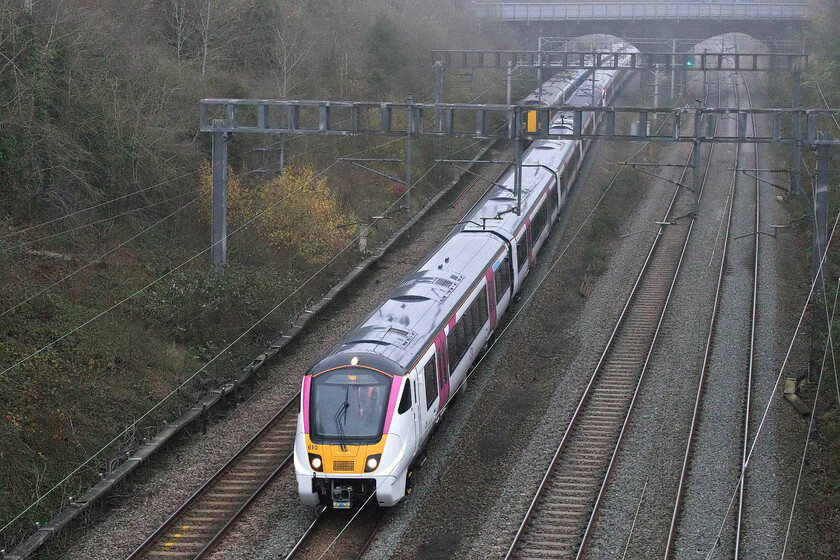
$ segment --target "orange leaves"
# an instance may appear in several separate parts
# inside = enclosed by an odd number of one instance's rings
[[[284,260],[290,257],[304,264],[321,264],[327,261],[347,244],[352,238],[354,229],[339,226],[356,221],[354,217],[344,214],[337,199],[327,185],[326,178],[317,177],[312,169],[305,167],[287,167],[283,176],[266,181],[245,185],[241,178],[229,170],[228,185],[228,231],[252,219],[257,218],[249,227],[268,250]],[[209,165],[205,164],[201,171],[201,190],[209,195],[212,183]],[[210,196],[204,196],[204,216],[210,218]]]

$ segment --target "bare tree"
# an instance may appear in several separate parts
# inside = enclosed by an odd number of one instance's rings
[[[281,97],[287,98],[290,88],[290,83],[296,71],[304,60],[306,38],[301,25],[296,21],[297,9],[292,15],[275,19],[271,29],[274,40],[270,51],[269,61]]]
[[[175,35],[176,56],[179,66],[182,62],[182,56],[188,30],[187,5],[187,0],[172,0],[172,11],[170,15],[169,23]]]
[[[206,0],[206,2],[202,7],[199,12],[200,25],[199,30],[201,38],[201,74],[205,75],[206,71],[208,54],[210,49],[211,35],[211,25],[214,15],[214,0]]]
[[[205,75],[211,55],[217,51],[222,51],[229,46],[240,29],[239,24],[243,6],[243,2],[239,0],[198,0],[200,5],[198,9],[198,30],[200,42],[201,74]]]

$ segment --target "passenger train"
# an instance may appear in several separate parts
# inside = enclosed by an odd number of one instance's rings
[[[470,211],[462,223],[407,277],[387,297],[305,374],[302,384],[300,412],[297,421],[294,461],[301,502],[346,510],[374,496],[380,506],[393,506],[405,496],[408,473],[477,357],[487,343],[524,281],[568,196],[589,143],[570,140],[536,140],[526,152],[523,159],[521,212],[516,213],[513,170],[509,170]],[[549,80],[567,105],[581,106],[609,102],[627,75],[621,69],[571,72]],[[552,131],[562,134],[571,118],[559,112],[551,122]],[[597,125],[591,112],[583,124],[588,131]],[[625,44],[619,51],[625,55],[636,50]]]

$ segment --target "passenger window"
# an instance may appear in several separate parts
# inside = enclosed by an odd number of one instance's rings
[[[476,299],[470,306],[467,313],[469,321],[469,325],[467,331],[467,345],[471,344],[475,337],[480,327],[480,321],[476,304],[478,300]]]
[[[466,312],[452,330],[447,338],[449,353],[449,366],[450,374],[453,372],[468,348],[467,331],[466,333],[468,316]]]
[[[436,363],[434,354],[424,368],[424,375],[426,398],[427,407],[430,408],[438,396],[438,391],[436,369]]]
[[[458,325],[456,325],[450,332],[447,337],[447,342],[449,362],[449,367],[450,375],[454,370],[456,363],[457,365],[458,351],[457,334]]]
[[[498,303],[510,287],[510,270],[509,259],[506,257],[495,271],[495,283],[497,303]]]
[[[410,385],[410,380],[406,379],[405,385],[400,403],[398,409],[398,414],[403,414],[411,408],[412,401]]]
[[[476,329],[476,334],[484,326],[488,319],[488,305],[487,288],[485,285],[482,289],[475,303],[477,305],[478,325]]]
[[[535,213],[531,225],[532,231],[532,235],[535,241],[540,236],[543,230],[546,223],[546,206],[542,205]]]

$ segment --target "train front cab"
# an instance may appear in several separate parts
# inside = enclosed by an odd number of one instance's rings
[[[294,458],[299,495],[302,502],[309,505],[323,504],[338,509],[348,509],[363,502],[374,492],[380,505],[392,506],[404,496],[407,470],[416,449],[416,431],[413,393],[409,376],[399,375],[366,364],[381,365],[384,359],[376,355],[362,354],[355,356],[340,354],[323,361],[318,371],[303,378],[301,409],[298,419]],[[335,365],[335,361],[343,361],[344,365]]]

